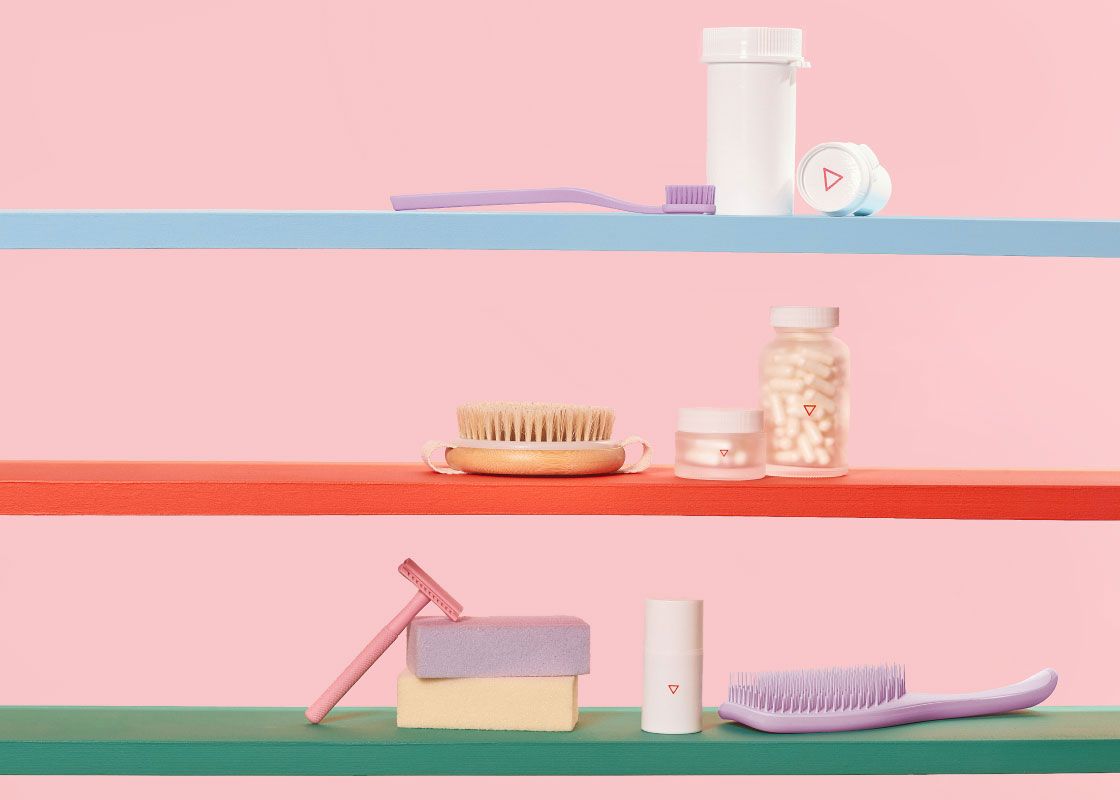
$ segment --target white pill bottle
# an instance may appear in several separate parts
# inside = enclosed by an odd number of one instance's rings
[[[835,307],[780,306],[771,308],[770,319],[777,335],[762,351],[760,369],[760,391],[765,420],[767,459],[766,475],[783,477],[838,477],[848,473],[846,450],[849,428],[850,402],[850,356],[848,346],[833,334],[839,323],[839,309]]]
[[[707,64],[707,181],[716,187],[716,205],[718,214],[757,215],[792,215],[795,177],[796,76],[798,69],[810,66],[802,57],[802,30],[791,28],[733,27],[704,29],[702,61]]]

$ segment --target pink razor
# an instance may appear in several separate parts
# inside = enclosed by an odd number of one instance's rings
[[[312,705],[305,712],[306,718],[313,724],[318,724],[389,647],[416,616],[429,602],[433,603],[453,621],[458,621],[463,607],[411,559],[407,559],[399,566],[399,572],[418,588],[418,592],[408,603],[365,647]]]
[[[396,211],[481,206],[558,203],[579,203],[599,206],[627,212],[647,214],[714,214],[716,210],[715,201],[715,187],[711,185],[666,185],[666,202],[661,205],[645,205],[622,200],[584,189],[574,188],[548,188],[540,189],[475,191],[391,196],[390,200]]]

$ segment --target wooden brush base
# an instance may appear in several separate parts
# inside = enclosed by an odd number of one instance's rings
[[[451,468],[474,474],[517,476],[578,476],[601,475],[617,472],[625,462],[625,451],[623,447],[582,450],[510,450],[464,447],[451,447],[446,450],[446,462]]]

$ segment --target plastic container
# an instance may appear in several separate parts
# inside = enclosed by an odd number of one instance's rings
[[[758,410],[735,408],[681,408],[678,413],[678,429],[676,435],[676,456],[674,472],[677,477],[704,480],[750,480],[764,477],[766,473],[766,449],[763,431],[763,413]]]
[[[641,728],[646,732],[662,734],[686,734],[699,732],[702,727],[701,693],[703,649],[703,601],[694,599],[645,599],[644,677]]]
[[[796,81],[797,69],[810,66],[802,57],[802,30],[791,28],[732,27],[704,29],[702,61],[708,65],[707,124],[707,181],[716,187],[717,214],[762,215],[792,215],[794,194]]]
[[[832,333],[839,323],[839,309],[835,307],[787,307],[772,307],[770,318],[777,335],[764,349],[761,356],[760,385],[765,421],[767,452],[766,475],[786,477],[836,477],[848,473],[846,451],[850,415],[849,381],[850,359],[848,347]]]
[[[882,209],[891,195],[892,187],[890,176],[871,149],[866,145],[847,142],[830,142],[818,145],[807,152],[800,162],[797,172],[798,189],[805,202],[814,209],[831,216],[860,215],[869,215]]]

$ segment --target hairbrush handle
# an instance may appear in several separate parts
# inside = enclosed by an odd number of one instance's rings
[[[456,446],[454,443],[433,440],[425,443],[422,447],[421,454],[423,462],[436,473],[452,475],[462,475],[467,473],[460,470],[444,465],[440,465],[432,460],[436,452],[441,450],[445,451]]]
[[[418,591],[405,607],[372,639],[312,705],[305,711],[305,717],[313,724],[319,723],[365,673],[392,644],[411,621],[429,603],[429,597],[422,591]]]
[[[619,469],[619,473],[623,473],[630,474],[643,472],[652,464],[653,456],[652,446],[646,441],[640,437],[636,436],[631,436],[619,441],[618,446],[625,448],[631,445],[638,444],[642,446],[642,452],[639,458],[635,462],[625,465]]]
[[[395,195],[390,198],[394,210],[414,210],[523,204],[578,203],[594,205],[634,213],[657,214],[665,213],[664,207],[632,203],[588,190],[576,188],[544,188],[540,189],[474,191],[404,195]]]
[[[1029,708],[1046,700],[1056,688],[1058,676],[1055,670],[1047,668],[1020,682],[999,688],[975,692],[955,694],[930,694],[908,693],[899,701],[920,717],[914,721],[965,717],[1004,713]]]
[[[772,733],[818,733],[872,729],[927,721],[1004,713],[1024,709],[1039,704],[1049,697],[1057,685],[1058,675],[1053,669],[1045,669],[1021,682],[991,690],[958,694],[938,694],[906,693],[895,699],[869,706],[832,711],[769,710],[728,701],[719,707],[719,717]]]

